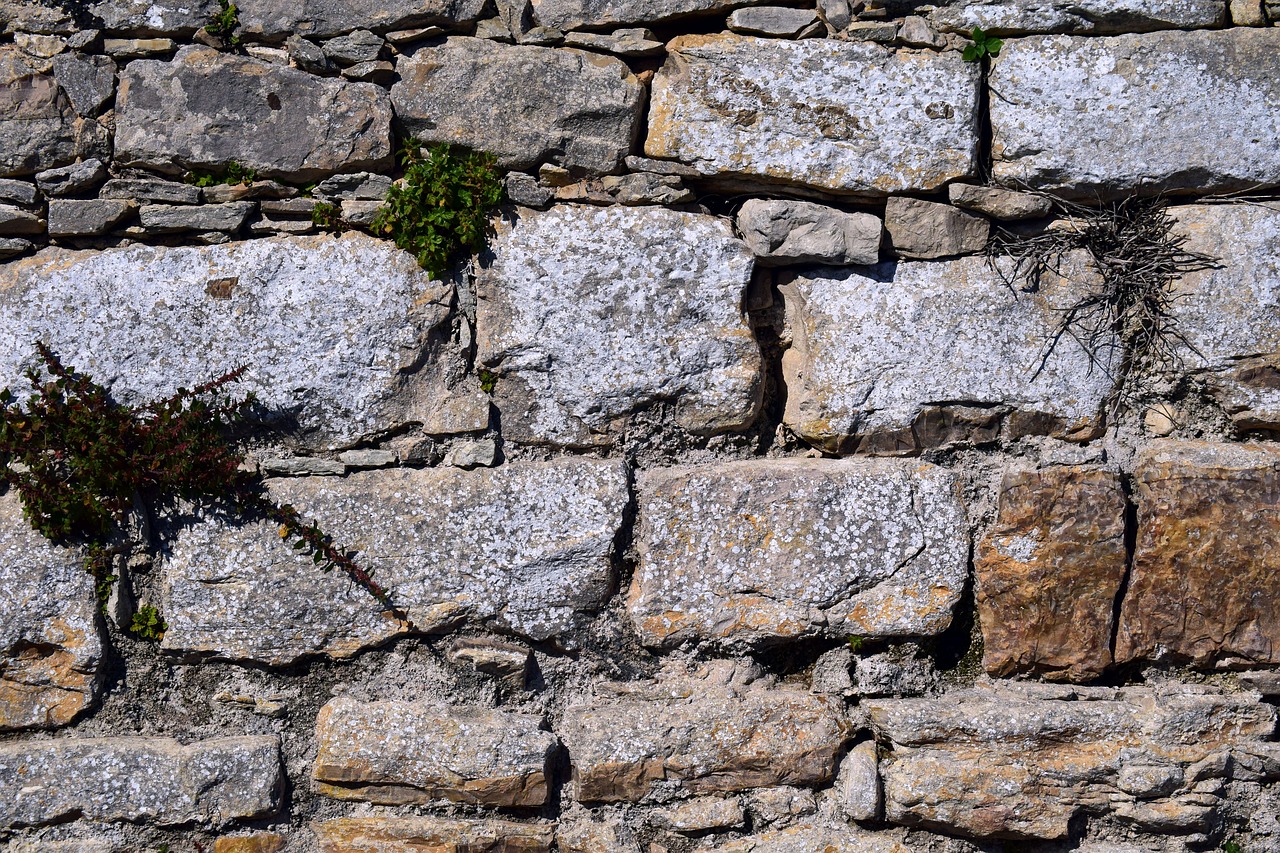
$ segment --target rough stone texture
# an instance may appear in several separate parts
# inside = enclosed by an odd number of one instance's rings
[[[743,0],[532,0],[531,9],[533,20],[539,25],[567,31],[581,28],[606,29],[628,24],[652,24],[693,15],[727,11],[735,6],[744,5]]]
[[[639,28],[631,28],[618,30],[610,34],[574,32],[566,33],[563,44],[569,47],[578,47],[602,51],[628,57],[638,57],[658,56],[665,53],[665,46],[662,41],[657,41],[651,30]]]
[[[1101,38],[1037,37],[1009,41],[992,67],[990,86],[1001,95],[991,99],[995,179],[1009,186],[1026,185],[1079,195],[1194,190],[1209,192],[1280,184],[1280,29],[1235,28],[1221,31],[1169,32]]]
[[[1069,281],[1047,274],[1038,293],[1015,295],[981,257],[967,257],[948,262],[902,262],[869,268],[803,272],[782,287],[792,342],[782,361],[788,392],[784,422],[805,439],[829,449],[850,449],[852,437],[877,430],[908,431],[923,409],[940,402],[985,406],[1002,404],[1043,416],[1058,435],[1090,434],[1111,384],[1102,369],[1091,369],[1088,356],[1075,341],[1064,337],[1045,359],[1045,347],[1075,289]],[[1063,270],[1076,279],[1086,274],[1080,257],[1070,257]]]
[[[1116,647],[1116,661],[1169,658],[1204,666],[1222,660],[1268,664],[1280,662],[1280,591],[1274,581],[1280,566],[1280,549],[1272,532],[1280,521],[1280,451],[1269,445],[1254,446],[1166,440],[1155,442],[1139,454],[1133,475],[1139,522],[1131,579],[1121,612]]]
[[[489,40],[457,37],[397,60],[400,81],[391,88],[398,120],[422,141],[458,143],[494,153],[504,169],[529,169],[550,158],[557,157],[564,166],[599,175],[613,171],[628,152],[639,122],[644,87],[620,60],[585,51],[521,45],[503,45]]]
[[[48,232],[50,237],[90,236],[106,233],[127,219],[135,209],[132,202],[122,200],[93,199],[89,200],[50,200],[48,211]]]
[[[954,183],[948,186],[949,200],[952,205],[981,212],[1000,220],[1016,220],[1043,217],[1052,213],[1052,201],[1045,196],[1014,191],[998,187]]]
[[[184,47],[171,62],[135,61],[122,70],[117,98],[116,160],[120,165],[139,165],[175,175],[186,169],[220,170],[232,161],[257,170],[261,176],[283,178],[298,182],[315,181],[337,172],[379,169],[391,165],[391,102],[385,91],[376,85],[319,78],[294,69],[200,47]]]
[[[798,201],[752,199],[744,203],[737,216],[737,225],[748,247],[762,264],[816,263],[840,265],[849,264],[868,265],[878,263],[883,227],[879,217],[865,213],[847,213],[822,205]]]
[[[802,824],[781,830],[773,830],[722,843],[712,848],[717,853],[813,853],[817,851],[824,853],[921,853],[925,849],[907,844],[902,831],[873,832],[843,824],[815,822]]]
[[[162,180],[131,178],[110,179],[99,191],[99,197],[106,199],[129,199],[144,203],[148,202],[186,204],[198,204],[201,197],[200,188],[187,184]]]
[[[740,790],[778,784],[815,785],[829,781],[850,730],[839,701],[788,688],[733,688],[694,678],[669,678],[654,683],[600,684],[593,701],[570,706],[558,731],[571,757],[575,799],[581,802],[637,801],[659,783],[696,793]]]
[[[976,600],[983,635],[984,667],[991,675],[1042,674],[1052,678],[1076,681],[1098,678],[1110,663],[1115,603],[1126,571],[1125,522],[1126,505],[1118,475],[1110,471],[1073,467],[1008,471],[1003,476],[997,521],[979,545],[975,556]]]
[[[312,773],[318,791],[329,796],[390,804],[424,803],[440,798],[461,802],[512,807],[534,807],[546,804],[549,795],[548,778],[559,743],[554,735],[540,729],[540,717],[474,707],[453,707],[429,703],[383,702],[370,703],[338,697],[325,705],[316,719],[318,750]]]
[[[27,207],[35,207],[38,195],[35,185],[26,181],[10,179],[0,179],[0,204],[16,205]]]
[[[78,158],[107,157],[107,133],[91,116],[78,113],[68,91],[61,87],[54,62],[32,56],[12,44],[0,46],[0,177],[26,175],[72,163]]]
[[[220,204],[190,205],[173,205],[155,204],[143,205],[138,213],[141,226],[156,234],[176,233],[186,231],[219,231],[234,233],[240,230],[257,207],[251,201],[237,201]]]
[[[934,24],[946,31],[969,34],[976,25],[995,35],[1038,33],[1065,33],[1099,35],[1171,29],[1189,29],[1218,26],[1225,20],[1225,3],[1221,0],[961,0],[942,5],[929,16]]]
[[[893,252],[904,258],[931,259],[981,252],[986,245],[991,225],[985,218],[964,211],[950,205],[903,197],[889,198],[886,207],[885,226]]]
[[[219,8],[218,0],[95,0],[86,4],[94,24],[112,31],[141,36],[160,34],[189,35],[206,23]],[[62,5],[48,0],[42,0],[53,5]]]
[[[183,746],[170,738],[122,737],[13,742],[0,745],[0,827],[9,828],[59,823],[79,817],[94,821],[146,821],[159,825],[197,823],[218,826],[237,818],[250,818],[271,815],[281,806],[283,777],[277,736],[244,736],[202,741]]]
[[[954,476],[934,466],[893,460],[771,460],[643,471],[639,476],[640,556],[627,605],[643,643],[670,646],[690,639],[719,641],[732,645],[765,643],[816,635],[879,637],[934,634],[946,629],[966,581],[968,548],[965,517]]]
[[[871,44],[815,39],[790,42],[731,35],[681,36],[668,44],[669,57],[654,78],[645,155],[673,159],[696,166],[702,173],[802,185],[839,193],[877,195],[907,190],[935,190],[950,180],[969,176],[976,165],[978,68],[953,52],[893,51]]]
[[[874,740],[867,740],[857,745],[842,759],[838,775],[834,786],[840,810],[847,819],[859,821],[875,821],[880,819],[882,804],[881,788],[878,770],[878,749]]]
[[[551,853],[555,824],[546,822],[528,823],[494,819],[475,820],[428,817],[368,817],[364,818],[343,818],[312,824],[320,853],[404,853],[408,851],[440,851],[444,853]]]
[[[44,232],[46,223],[38,214],[7,205],[0,205],[0,235],[39,235]]]
[[[670,807],[653,811],[650,820],[655,826],[677,832],[688,834],[741,827],[746,819],[740,800],[736,797],[707,796],[695,798]]]
[[[0,731],[67,725],[95,700],[100,683],[103,650],[92,577],[84,570],[81,559],[73,551],[51,545],[31,529],[23,515],[16,493],[11,491],[0,499],[0,602]]]
[[[1267,16],[1264,9],[1262,0],[1229,0],[1228,6],[1232,23],[1238,26],[1265,26],[1267,22]]]
[[[54,197],[73,195],[89,191],[107,179],[107,173],[104,164],[99,159],[90,159],[72,165],[43,171],[36,174],[35,179],[39,188],[44,195]]]
[[[740,305],[753,270],[750,256],[723,219],[663,209],[559,205],[544,213],[523,212],[517,224],[502,223],[491,247],[495,258],[477,282],[477,361],[499,377],[495,398],[507,439],[577,446],[605,443],[612,421],[659,400],[674,401],[676,422],[691,432],[703,434],[741,428],[754,420],[760,397],[760,354]]]
[[[446,319],[452,288],[429,280],[409,255],[373,238],[353,234],[337,239],[326,237],[268,239],[203,248],[130,247],[91,254],[50,250],[0,267],[0,386],[25,387],[21,368],[32,356],[32,340],[44,340],[69,363],[108,386],[123,401],[154,399],[204,382],[238,365],[250,366],[239,389],[253,391],[270,411],[290,414],[318,440],[348,442],[366,433],[388,429],[409,419],[419,372],[414,374],[432,330]]]
[[[1206,829],[1221,798],[1222,788],[1192,788],[1199,780],[1227,776],[1231,758],[1255,764],[1275,747],[1269,742],[1277,712],[1250,694],[1219,694],[1201,687],[1070,689],[1008,686],[953,692],[941,698],[870,701],[864,704],[881,741],[893,749],[880,762],[889,822],[981,837],[1060,839],[1068,837],[1069,823],[1077,814],[1102,815],[1112,812],[1146,830],[1173,822],[1184,832]]]
[[[357,564],[375,569],[379,581],[390,588],[419,631],[442,630],[469,620],[542,640],[571,627],[579,613],[603,606],[613,584],[612,544],[628,499],[625,470],[618,464],[576,458],[542,463],[510,464],[494,470],[388,469],[354,473],[343,479],[307,478],[271,481],[271,496],[294,505],[352,552]],[[323,575],[263,523],[234,529],[211,522],[180,531],[164,570],[164,609],[169,625],[163,643],[165,649],[212,652],[224,657],[285,664],[309,654],[347,657],[405,631],[406,625],[378,611],[375,600],[337,574]]]
[[[332,36],[362,28],[383,32],[428,24],[465,24],[477,20],[486,4],[482,0],[301,0],[241,0],[237,3],[242,31],[247,34],[259,35],[278,41],[295,34],[316,37]]]
[[[794,37],[818,20],[813,9],[796,9],[784,7],[768,6],[740,9],[736,10],[728,16],[727,25],[732,32],[777,37]]]

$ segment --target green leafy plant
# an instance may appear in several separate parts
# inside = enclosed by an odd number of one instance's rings
[[[341,209],[338,205],[328,202],[318,202],[312,209],[311,219],[314,225],[326,231],[341,231],[342,224]]]
[[[492,394],[496,388],[497,382],[497,375],[486,369],[480,368],[477,373],[481,389],[487,394]]]
[[[974,27],[971,34],[972,43],[966,46],[961,54],[964,61],[973,62],[979,61],[985,57],[997,57],[1003,46],[1003,40],[991,36],[980,27]]]
[[[859,635],[850,634],[847,639],[848,646],[853,654],[858,654],[865,642],[865,638]]]
[[[162,639],[167,626],[163,620],[158,609],[150,605],[143,605],[134,613],[128,631],[143,640],[158,641]]]
[[[372,225],[373,233],[393,239],[398,247],[414,254],[420,266],[434,276],[442,274],[454,254],[460,250],[475,252],[484,247],[488,229],[488,213],[501,201],[502,185],[495,158],[489,154],[442,144],[431,146],[424,155],[420,141],[410,138],[406,142],[402,155],[404,179],[393,185]]]
[[[1243,853],[1243,849],[1240,844],[1231,840],[1222,842],[1221,849],[1225,853]]]
[[[208,172],[197,170],[190,171],[186,177],[187,182],[198,187],[209,187],[223,185],[250,185],[258,179],[256,170],[242,165],[234,160],[229,162],[225,170],[221,172]]]
[[[222,39],[231,46],[238,46],[242,40],[235,31],[239,28],[238,7],[227,0],[219,0],[220,10],[214,13],[205,27],[210,34]]]

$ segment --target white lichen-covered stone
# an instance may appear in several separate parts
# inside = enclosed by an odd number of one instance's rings
[[[771,460],[646,471],[639,476],[640,556],[627,605],[643,643],[670,646],[690,639],[742,646],[817,635],[880,637],[935,634],[947,628],[967,578],[968,535],[955,477],[945,470],[913,461],[863,460]]]
[[[120,401],[137,402],[167,396],[180,387],[193,387],[243,364],[249,369],[235,390],[254,392],[269,410],[296,417],[300,427],[321,440],[341,443],[409,421],[432,331],[447,320],[452,288],[430,280],[409,255],[368,236],[352,234],[342,237],[275,238],[207,247],[174,248],[135,246],[94,253],[51,250],[0,267],[0,383],[20,391],[27,386],[21,370],[34,356],[34,341],[43,340],[69,364],[110,388]]]
[[[278,811],[284,794],[279,739],[275,736],[244,736],[202,741],[183,746],[170,738],[121,737],[13,742],[0,745],[0,827],[11,828],[59,823],[78,818],[99,822],[145,821],[157,825],[199,824],[218,827],[234,819],[263,817]]]
[[[627,477],[622,465],[579,458],[464,472],[456,469],[389,469],[360,472],[344,478],[306,478],[271,481],[271,495],[313,519],[387,588],[418,631],[439,631],[468,621],[543,640],[571,627],[581,613],[602,607],[613,585],[612,549],[628,498]],[[264,522],[237,527],[211,521],[179,530],[163,570],[163,610],[169,626],[162,647],[281,665],[311,654],[345,658],[410,629],[381,608],[374,599],[338,574],[322,574]]]
[[[973,257],[944,262],[903,262],[866,269],[830,269],[803,272],[782,287],[792,342],[782,359],[788,391],[784,422],[809,442],[838,451],[852,448],[851,438],[879,430],[909,430],[925,407],[942,403],[986,406],[1001,405],[1049,418],[1051,431],[1062,435],[1089,434],[1112,384],[1105,368],[1094,365],[1077,340],[1064,334],[1049,351],[1049,343],[1076,288],[1069,280],[1046,274],[1037,293],[1015,293],[982,258]],[[1063,269],[1076,282],[1088,275],[1080,256],[1070,256]]]
[[[979,73],[977,64],[963,62],[957,52],[890,50],[874,44],[821,39],[782,41],[732,35],[681,36],[668,44],[669,57],[654,78],[645,154],[685,162],[707,175],[807,186],[842,194],[882,195],[902,191],[930,191],[973,173],[978,142],[977,113]]]
[[[1241,189],[1280,184],[1280,29],[1235,28],[1221,31],[1169,32],[1099,38],[1052,36],[1010,40],[993,63],[990,86],[1000,96],[991,98],[995,179],[1006,185],[1026,185],[1076,194]]]
[[[560,205],[542,213],[522,211],[518,222],[500,224],[492,264],[481,272],[477,286],[477,362],[498,376],[495,400],[507,439],[577,447],[606,443],[614,421],[657,401],[673,401],[678,424],[699,435],[740,428],[752,422],[759,406],[762,359],[740,303],[752,273],[752,257],[724,219],[654,207],[634,208]]]
[[[1219,26],[1225,19],[1225,3],[1221,0],[960,0],[940,5],[930,16],[934,24],[945,31],[969,34],[976,26],[996,36],[1037,33],[1062,33],[1099,35],[1173,29],[1189,29]]]

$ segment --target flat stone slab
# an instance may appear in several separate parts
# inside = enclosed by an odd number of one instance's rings
[[[208,247],[171,248],[138,246],[94,252],[47,250],[0,267],[0,385],[26,391],[22,368],[34,358],[34,341],[43,340],[68,363],[108,387],[121,401],[138,402],[169,396],[179,387],[194,387],[243,364],[249,371],[236,390],[255,393],[270,412],[292,415],[312,441],[348,443],[365,434],[386,430],[411,419],[423,371],[417,371],[434,329],[447,321],[452,288],[430,280],[409,254],[362,234],[340,237],[273,238]]]
[[[1000,183],[1086,195],[1251,189],[1280,184],[1280,29],[1238,28],[1217,31],[1167,32],[1099,38],[1051,36],[1010,40],[992,65],[990,85],[1001,96],[991,98],[995,179]]]
[[[884,230],[883,222],[875,215],[860,212],[846,213],[834,208],[802,201],[751,199],[743,204],[736,218],[736,224],[749,248],[762,265],[812,263],[840,265],[877,263]]]
[[[905,191],[932,191],[952,180],[968,177],[976,169],[978,64],[962,62],[958,52],[890,50],[874,44],[822,39],[783,41],[733,35],[681,36],[668,44],[668,57],[653,80],[645,155],[688,163],[704,174],[804,186],[842,194],[876,196]]]
[[[1049,342],[1076,289],[1069,280],[1047,274],[1037,294],[1014,293],[982,257],[967,257],[945,262],[898,262],[866,268],[826,268],[801,272],[781,287],[792,341],[781,362],[788,391],[784,422],[805,440],[834,451],[852,450],[857,436],[893,431],[910,433],[917,417],[932,405],[1006,406],[1048,421],[1047,431],[1066,436],[1091,433],[1112,384],[1105,370],[1091,364],[1089,355],[1067,334],[1048,352]],[[1089,274],[1078,256],[1066,260],[1063,271],[1077,282]]]
[[[16,491],[11,490],[0,499],[0,716],[0,731],[61,726],[69,723],[94,702],[99,691],[104,652],[93,577],[84,568],[82,558],[74,551],[52,545],[30,527],[23,515]]]
[[[30,175],[52,168],[67,165],[79,158],[109,157],[108,132],[93,119],[88,105],[84,105],[83,115],[77,109],[67,89],[75,90],[76,67],[29,55],[14,45],[0,45],[0,126],[0,177]]]
[[[466,24],[478,19],[485,6],[484,0],[304,0],[242,0],[237,4],[242,31],[247,34],[258,35],[274,40],[297,34],[312,37],[334,36],[360,29],[369,29],[378,32],[430,25]]]
[[[494,469],[388,469],[360,472],[344,477],[271,480],[271,497],[292,504],[353,553],[357,564],[371,569],[420,631],[440,631],[469,622],[543,640],[572,627],[580,614],[603,606],[613,586],[612,545],[629,499],[626,472],[619,463],[567,458],[553,462],[510,464]],[[213,653],[221,657],[283,665],[311,654],[345,658],[409,630],[403,623],[379,612],[377,601],[336,573],[323,574],[264,523],[233,527],[212,521],[180,530],[164,567],[165,650]]]
[[[300,183],[319,180],[338,172],[376,171],[392,165],[391,129],[392,103],[385,90],[373,84],[318,77],[287,67],[197,46],[181,49],[172,61],[143,60],[130,63],[121,71],[116,106],[115,163],[142,167],[173,175],[189,169],[221,171],[233,162],[257,171],[261,177],[281,178]]]
[[[274,814],[283,803],[283,778],[279,740],[275,735],[221,738],[183,745],[169,738],[118,737],[14,742],[0,744],[0,827],[11,828],[61,823],[78,818],[101,822],[145,821],[158,825],[179,825],[193,822],[218,827],[236,818],[255,818]]]
[[[621,60],[585,51],[524,45],[504,45],[492,40],[454,37],[437,46],[425,47],[396,62],[400,79],[391,90],[398,120],[421,141],[456,143],[496,154],[501,168],[529,170],[554,157],[563,166],[599,175],[614,171],[629,152],[640,118],[644,88]]]
[[[771,460],[643,471],[639,477],[640,558],[628,599],[628,609],[643,643],[658,646],[708,640],[741,647],[811,636],[901,636],[937,634],[947,628],[967,580],[968,533],[955,476],[935,466],[902,460]]]
[[[658,23],[675,19],[726,11],[746,3],[741,0],[536,0],[532,5],[532,15],[537,24],[567,31],[582,28],[611,28],[617,25]]]
[[[1191,29],[1220,26],[1226,19],[1226,3],[1221,0],[1047,0],[961,0],[939,7],[928,16],[933,24],[943,31],[969,34],[976,27],[998,36],[1043,33],[1059,33],[1101,35],[1144,32],[1169,29]]]
[[[220,8],[217,0],[99,0],[86,4],[90,19],[96,26],[118,33],[125,33],[136,36],[161,35],[179,36],[188,35],[207,23]],[[52,6],[60,5],[54,0],[38,0]]]
[[[1116,661],[1162,659],[1188,661],[1197,666],[1280,663],[1280,592],[1274,580],[1280,568],[1280,548],[1272,534],[1280,519],[1280,450],[1272,446],[1164,440],[1152,443],[1138,455],[1133,475],[1138,512],[1138,531],[1129,586],[1121,610],[1116,645]]]
[[[494,258],[477,280],[477,362],[498,376],[495,398],[507,439],[567,446],[607,444],[616,420],[660,400],[673,401],[678,425],[693,433],[706,434],[742,428],[752,422],[760,405],[761,355],[741,306],[753,270],[750,254],[724,219],[654,207],[637,208],[558,205],[543,213],[521,210],[516,224],[501,223],[491,247]]]
[[[316,720],[318,751],[312,773],[316,791],[332,797],[398,805],[429,802],[439,799],[508,807],[535,807],[544,805],[549,797],[548,779],[559,742],[552,733],[542,730],[540,717],[481,708],[390,701],[370,703],[340,697],[325,704]]]
[[[923,853],[927,848],[907,844],[902,830],[895,830],[874,832],[846,824],[818,821],[812,821],[781,829],[768,830],[722,843],[710,848],[718,853],[813,853],[818,850],[824,853]]]
[[[364,818],[341,818],[311,824],[320,853],[349,853],[356,850],[366,853],[403,853],[408,850],[453,851],[460,853],[551,853],[556,824],[549,822],[520,822],[496,819],[459,819],[428,817],[368,817]]]

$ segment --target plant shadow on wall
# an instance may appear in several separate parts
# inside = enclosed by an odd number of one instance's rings
[[[163,399],[139,405],[123,405],[114,400],[107,389],[63,363],[47,345],[35,343],[40,365],[25,372],[34,391],[23,406],[9,388],[0,392],[0,481],[17,490],[28,523],[53,543],[83,548],[86,569],[95,577],[100,606],[105,604],[115,580],[126,518],[140,506],[153,516],[176,520],[194,511],[230,514],[245,520],[269,520],[278,525],[278,534],[325,572],[338,568],[399,619],[408,621],[384,589],[324,532],[290,505],[272,501],[260,476],[244,469],[233,436],[249,427],[257,404],[252,394],[236,400],[222,392],[245,374],[243,367]],[[154,606],[138,608],[129,630],[139,638],[159,640],[166,627]]]

